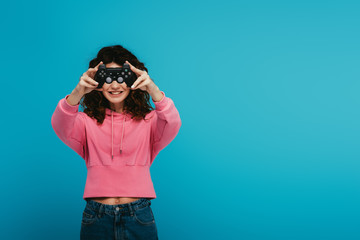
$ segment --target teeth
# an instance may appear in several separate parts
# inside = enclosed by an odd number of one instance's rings
[[[114,95],[122,93],[123,92],[110,92],[110,94],[114,94]]]

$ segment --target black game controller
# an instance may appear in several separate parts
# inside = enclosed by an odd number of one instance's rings
[[[112,82],[116,80],[120,84],[124,82],[126,83],[127,87],[131,87],[132,85],[135,81],[137,79],[135,73],[131,71],[129,64],[125,63],[124,64],[122,68],[106,68],[105,64],[101,64],[98,69],[98,70],[95,75],[94,80],[98,82],[99,83],[97,87],[97,88],[101,88],[105,82],[106,83],[111,84]]]

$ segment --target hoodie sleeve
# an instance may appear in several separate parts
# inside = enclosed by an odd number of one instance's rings
[[[164,96],[160,101],[154,102],[155,108],[155,112],[152,123],[152,129],[151,133],[153,150],[151,164],[154,159],[156,155],[172,141],[176,136],[180,128],[181,124],[181,120],[178,111],[175,106],[173,102],[170,98],[166,97],[164,92],[161,91]]]
[[[52,126],[57,136],[68,146],[76,152],[84,159],[85,131],[85,120],[79,111],[78,113],[79,102],[77,105],[73,106],[68,103],[66,99],[67,99],[69,95],[66,95],[66,97],[60,100],[52,116],[51,121]]]

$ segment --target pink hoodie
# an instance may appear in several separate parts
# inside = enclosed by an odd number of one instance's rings
[[[106,109],[106,115],[102,125],[97,125],[97,121],[86,114],[78,111],[79,104],[72,106],[65,100],[69,95],[60,100],[52,116],[51,121],[52,127],[59,138],[68,146],[80,155],[85,161],[87,169],[87,178],[83,198],[96,197],[141,197],[155,199],[156,196],[150,174],[150,167],[158,153],[174,139],[180,129],[181,121],[179,114],[172,100],[163,93],[163,98],[159,101],[154,103],[156,109],[147,114],[146,120],[136,121],[132,119],[130,114],[119,113],[115,112],[110,109]]]

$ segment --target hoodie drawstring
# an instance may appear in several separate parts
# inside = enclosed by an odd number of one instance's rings
[[[124,130],[124,125],[125,117],[124,115],[123,122],[123,126],[121,140],[120,153],[121,155],[122,153],[122,148],[123,144],[122,146],[123,142],[123,138]]]
[[[123,142],[124,128],[125,116],[123,116],[123,120],[122,125],[123,126],[122,130],[121,139],[120,154],[122,154]],[[113,111],[111,111],[112,128],[112,154],[111,152],[112,156],[112,160],[114,156],[113,149]]]
[[[111,110],[111,114],[112,126],[112,160],[113,158],[113,113]]]

